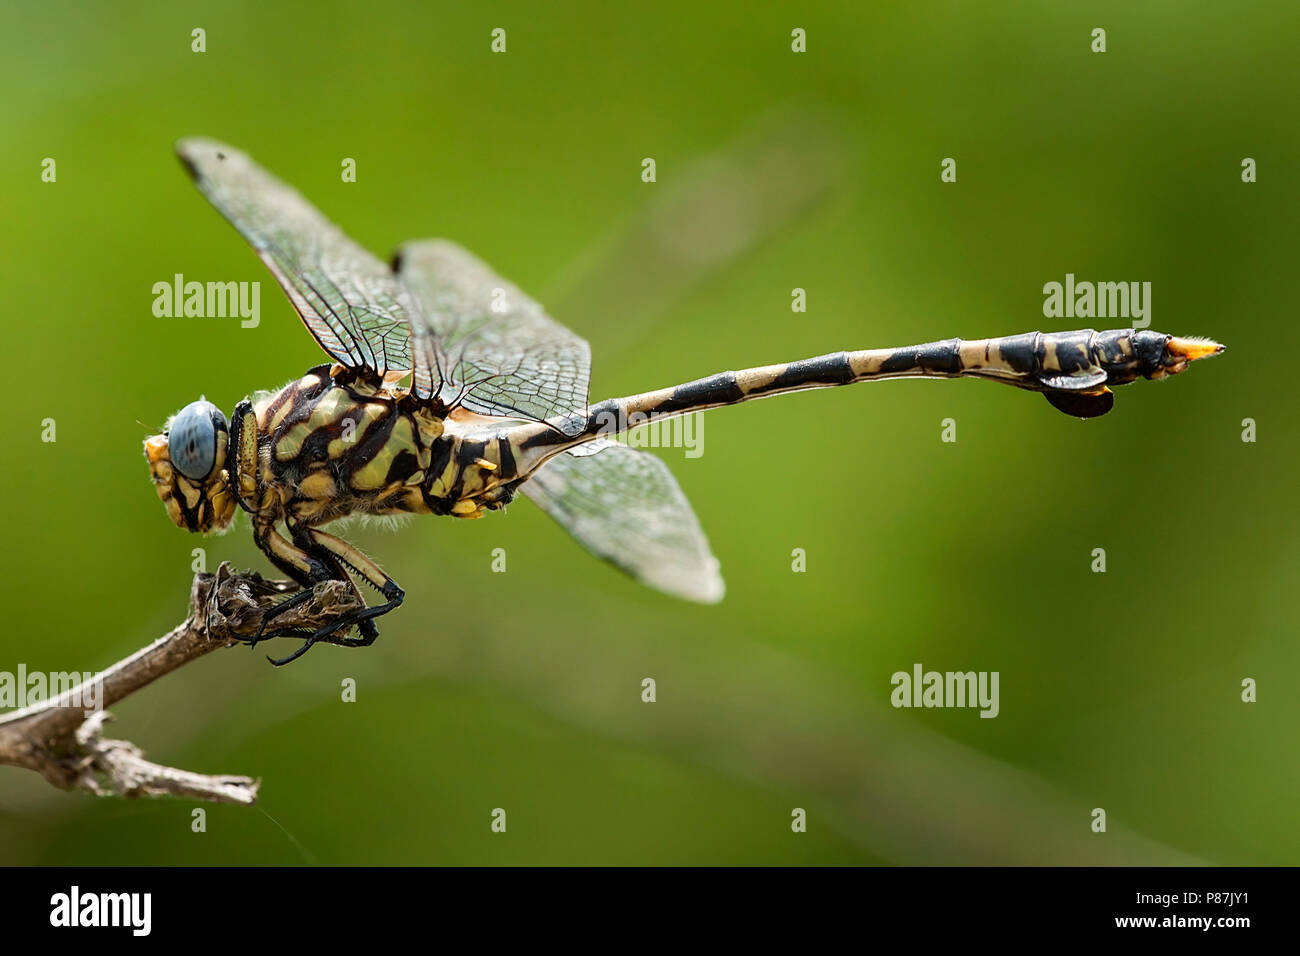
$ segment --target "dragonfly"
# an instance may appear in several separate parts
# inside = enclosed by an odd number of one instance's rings
[[[176,152],[200,191],[254,248],[328,359],[283,387],[244,398],[229,417],[205,398],[186,405],[144,444],[153,484],[174,524],[202,535],[227,530],[239,509],[249,514],[253,539],[268,560],[303,589],[267,610],[248,644],[279,637],[299,637],[303,643],[276,666],[299,658],[314,645],[368,646],[379,636],[375,619],[401,606],[406,592],[372,558],[322,527],[350,515],[439,515],[471,520],[505,508],[519,493],[537,504],[590,552],[663,593],[702,603],[718,602],[725,594],[719,564],[685,495],[662,459],[616,438],[644,423],[804,390],[900,378],[979,378],[1043,394],[1053,407],[1075,418],[1096,418],[1112,409],[1114,386],[1177,375],[1195,361],[1224,351],[1215,341],[1135,329],[1036,332],[974,340],[950,339],[903,347],[849,351],[718,374],[665,388],[589,404],[589,345],[474,255],[447,239],[408,241],[386,264],[353,241],[302,196],[236,149],[205,138],[179,141]],[[311,633],[276,629],[276,618],[311,598],[313,587],[330,580],[346,582],[358,607]],[[383,601],[367,605],[357,581],[373,587]]]

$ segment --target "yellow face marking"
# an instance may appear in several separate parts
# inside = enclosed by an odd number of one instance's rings
[[[221,470],[222,464],[226,462],[228,449],[229,435],[227,431],[222,430],[217,432],[216,437],[216,452],[213,469],[214,473]]]
[[[186,507],[192,510],[196,507],[200,496],[200,489],[186,477],[178,474],[176,484],[184,498]]]
[[[215,520],[218,526],[223,526],[232,519],[236,508],[236,502],[227,485],[223,485],[212,494],[210,499],[212,504]]]
[[[213,474],[204,481],[196,482],[175,471],[169,457],[169,442],[166,435],[156,435],[145,440],[145,451],[157,495],[163,503],[169,517],[179,528],[202,533],[223,529],[230,523],[237,504],[228,483],[229,475],[226,469],[214,467]],[[218,450],[224,454],[226,433],[219,434]]]
[[[173,472],[169,457],[169,442],[166,436],[159,435],[148,438],[145,444],[145,454],[156,482],[170,482]]]

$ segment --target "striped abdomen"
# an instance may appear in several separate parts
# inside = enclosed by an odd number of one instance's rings
[[[591,409],[588,428],[594,433],[622,430],[633,416],[654,418],[706,409],[788,392],[894,378],[971,376],[996,380],[1027,389],[1048,392],[1093,393],[1143,377],[1157,377],[1175,370],[1167,350],[1172,337],[1159,333],[1126,329],[1101,332],[1086,330],[1056,333],[1034,333],[971,341],[953,339],[899,348],[841,352],[789,363],[723,373],[671,388],[601,403]]]
[[[793,362],[722,373],[669,388],[601,402],[590,409],[586,431],[572,438],[545,424],[519,426],[511,432],[520,464],[520,475],[525,476],[559,450],[632,428],[646,421],[718,407],[789,392],[895,378],[967,376],[985,378],[1044,393],[1053,406],[1075,417],[1088,418],[1106,413],[1114,402],[1108,386],[1127,384],[1141,377],[1157,378],[1183,371],[1190,361],[1222,351],[1222,346],[1205,340],[1181,339],[1146,330],[1121,329],[1100,332],[1087,330],[1053,333],[1033,333],[971,341],[953,339],[899,348],[841,352]]]

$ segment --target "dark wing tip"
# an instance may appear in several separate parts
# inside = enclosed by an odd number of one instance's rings
[[[179,140],[175,145],[175,151],[182,164],[193,178],[197,179],[214,166],[238,154],[235,150],[217,141],[199,137],[191,137]]]
[[[401,244],[392,254],[389,264],[393,272],[399,272],[410,264],[413,268],[422,260],[444,256],[448,254],[458,254],[474,258],[467,250],[450,240],[438,238],[408,240]],[[478,262],[485,268],[485,264]]]

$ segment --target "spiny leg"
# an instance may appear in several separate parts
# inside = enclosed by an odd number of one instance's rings
[[[346,614],[333,624],[314,633],[300,628],[267,631],[268,626],[280,615],[311,600],[315,584],[330,580],[345,581],[359,602],[364,605],[364,599],[340,563],[333,555],[293,529],[294,537],[301,540],[301,546],[291,543],[278,533],[270,523],[264,523],[254,528],[254,540],[274,565],[295,580],[304,589],[264,612],[259,628],[248,642],[252,648],[265,639],[309,635],[312,643],[324,642],[350,646],[361,646],[373,642],[378,630],[367,620],[361,621],[362,640],[332,639],[328,636],[342,627],[350,627],[354,617]]]
[[[282,666],[299,658],[317,643],[324,642],[347,647],[362,647],[371,645],[378,636],[377,628],[371,636],[363,633],[361,637],[332,639],[329,636],[343,627],[349,627],[354,624],[363,625],[373,618],[388,612],[401,603],[400,598],[384,605],[362,609],[344,616],[340,620],[324,626],[306,637],[302,645],[290,655],[280,659],[267,658],[273,665]]]
[[[282,666],[300,657],[315,644],[322,641],[348,647],[370,646],[378,636],[378,630],[372,620],[400,606],[404,598],[404,590],[360,551],[342,539],[315,529],[299,527],[293,529],[296,550],[335,572],[331,577],[347,579],[344,568],[350,569],[376,588],[386,599],[386,603],[353,611],[326,625],[306,637],[303,644],[293,653],[279,660],[268,658],[275,666]],[[357,638],[330,638],[334,633],[345,630],[357,625],[359,634]]]
[[[306,533],[314,547],[315,552],[352,571],[379,591],[386,603],[354,612],[358,627],[360,637],[340,642],[348,646],[369,646],[379,635],[373,619],[399,607],[404,599],[404,590],[389,576],[361,551],[342,539],[318,529],[307,529]]]
[[[264,614],[257,630],[248,642],[253,648],[262,640],[279,636],[285,636],[293,632],[266,633],[267,626],[277,617],[311,600],[315,584],[333,577],[321,562],[305,551],[294,546],[277,532],[271,523],[255,523],[253,533],[255,543],[278,569],[290,576],[303,590],[271,607]]]
[[[294,544],[329,569],[331,579],[347,582],[357,602],[363,606],[367,604],[365,597],[352,579],[345,564],[332,552],[323,547],[313,538],[311,529],[304,526],[289,525]],[[372,619],[366,618],[358,622],[357,626],[364,643],[358,643],[349,639],[343,639],[328,641],[343,646],[367,646],[377,638],[379,632]]]

